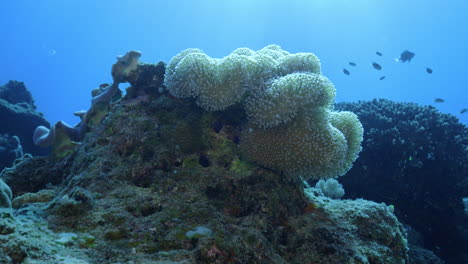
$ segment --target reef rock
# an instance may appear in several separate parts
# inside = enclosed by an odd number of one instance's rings
[[[18,137],[5,134],[4,135],[0,134],[0,170],[4,168],[5,167],[10,167],[16,159],[22,157],[23,155],[23,151]]]
[[[413,103],[400,103],[382,99],[369,101],[362,101],[354,103],[338,103],[334,109],[345,111],[353,111],[360,119],[364,128],[363,150],[353,167],[346,176],[340,179],[346,191],[345,198],[362,198],[394,205],[396,214],[400,220],[422,233],[422,245],[434,252],[448,263],[467,263],[466,249],[468,248],[468,236],[464,230],[468,230],[468,216],[464,213],[463,198],[468,196],[468,128],[459,122],[455,116],[442,113],[432,106],[424,106]]]
[[[17,136],[23,149],[24,153],[29,153],[33,155],[47,155],[50,150],[35,146],[32,139],[34,129],[38,126],[49,126],[49,122],[43,117],[42,113],[37,112],[33,99],[30,93],[22,82],[14,81],[9,81],[8,83],[0,87],[0,119],[2,123],[0,127],[0,134],[7,134],[11,136]]]
[[[332,264],[351,263],[408,263],[406,233],[388,205],[361,200],[333,200],[317,195],[314,190],[304,190],[305,185],[300,177],[294,177],[258,165],[244,158],[240,144],[242,130],[249,121],[242,105],[233,105],[223,111],[208,111],[198,106],[195,97],[178,98],[168,92],[162,84],[155,86],[151,80],[161,80],[163,76],[162,64],[153,67],[139,62],[129,76],[146,71],[145,77],[134,77],[130,94],[109,105],[109,110],[102,120],[86,133],[75,151],[64,157],[35,157],[25,159],[0,176],[14,191],[13,214],[4,216],[10,240],[0,235],[0,259],[15,259],[16,263],[26,263],[32,259],[52,262],[60,255],[86,263],[324,263]],[[21,228],[29,228],[27,224],[16,227],[14,223],[27,215],[34,216],[41,235],[32,236]],[[42,187],[22,187],[20,197],[15,190],[21,185],[16,178],[32,177],[42,180]],[[22,247],[10,241],[22,241]],[[48,181],[53,182],[54,186],[43,184]]]

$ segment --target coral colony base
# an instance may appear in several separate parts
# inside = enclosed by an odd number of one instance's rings
[[[51,128],[37,127],[33,139],[39,145],[52,147],[52,155],[48,157],[25,156],[0,174],[5,184],[0,188],[3,207],[0,224],[0,263],[330,263],[408,263],[405,231],[392,212],[392,207],[363,200],[336,200],[323,196],[325,186],[340,187],[331,182],[320,189],[306,188],[302,180],[338,177],[350,169],[359,152],[363,134],[361,123],[352,112],[334,112],[332,108],[335,90],[331,82],[321,74],[319,60],[311,53],[290,54],[274,44],[257,51],[241,47],[222,59],[211,58],[198,49],[191,49],[181,52],[168,63],[148,64],[138,62],[140,52],[129,52],[112,66],[113,83],[93,91],[92,107],[87,111],[79,112],[82,121],[74,127],[58,122]],[[122,98],[118,87],[123,82],[131,83]],[[6,184],[13,190],[13,197]]]
[[[178,98],[193,98],[197,104],[207,111],[223,111],[238,102],[247,114],[248,120],[241,134],[241,150],[248,159],[266,167],[294,175],[299,175],[305,178],[330,178],[343,175],[350,169],[360,150],[363,132],[362,126],[356,116],[350,112],[333,112],[332,108],[336,91],[333,85],[325,76],[321,75],[320,62],[316,56],[310,53],[289,54],[276,45],[270,45],[256,52],[246,48],[237,49],[222,59],[211,58],[198,49],[188,49],[175,56],[168,65],[164,83],[170,94]],[[103,111],[99,104],[109,105],[111,100],[118,90],[118,84],[124,81],[137,70],[139,52],[132,51],[119,58],[112,68],[113,83],[93,96],[91,109],[81,114],[82,122],[73,128],[59,121],[50,131],[44,127],[38,127],[34,134],[34,141],[37,145],[46,146],[53,145],[56,154],[63,156],[67,154],[67,150],[62,150],[65,141],[80,141],[86,131],[90,122],[99,123],[105,115],[97,112]],[[90,116],[99,117],[97,121],[91,120]],[[110,111],[107,106],[104,111]]]

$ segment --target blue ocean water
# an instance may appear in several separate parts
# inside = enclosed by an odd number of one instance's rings
[[[145,62],[168,61],[181,50],[192,47],[201,49],[212,57],[223,57],[240,46],[257,50],[269,44],[278,44],[291,53],[313,52],[321,59],[323,72],[337,87],[337,101],[367,100],[376,98],[435,105],[441,112],[455,114],[464,124],[468,123],[468,113],[460,114],[461,109],[468,108],[467,84],[468,55],[466,48],[468,37],[468,23],[465,17],[468,12],[468,3],[463,0],[436,1],[432,0],[290,0],[286,1],[274,0],[169,0],[165,1],[147,0],[67,0],[19,0],[1,2],[0,30],[2,58],[0,76],[0,84],[11,80],[23,81],[33,94],[38,108],[52,124],[61,119],[73,125],[79,121],[72,112],[89,108],[91,97],[90,92],[102,83],[111,82],[110,70],[116,56],[130,50],[140,50],[143,54],[141,60]],[[394,60],[405,49],[417,53],[411,63],[399,63]],[[383,66],[379,72],[371,66],[372,61]],[[434,103],[435,98],[442,98],[446,102]],[[434,70],[432,74],[426,73],[426,66]],[[350,70],[350,75],[343,74],[343,68]],[[356,67],[348,66],[349,61],[356,62]]]

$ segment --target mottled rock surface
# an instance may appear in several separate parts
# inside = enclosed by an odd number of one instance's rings
[[[48,149],[40,148],[34,145],[32,138],[34,129],[38,126],[50,126],[49,122],[43,117],[42,113],[37,112],[31,93],[28,91],[23,82],[14,81],[11,81],[0,87],[0,117],[1,123],[0,130],[0,134],[7,134],[10,136],[17,136],[19,139],[24,153],[30,153],[33,155],[46,155],[49,153]]]
[[[15,162],[14,166],[0,173],[0,178],[13,189],[12,207],[0,212],[0,263],[83,263],[115,264],[120,263],[166,263],[262,263],[393,264],[408,263],[408,248],[405,230],[393,213],[393,206],[364,200],[334,200],[320,195],[320,191],[307,187],[302,178],[263,167],[248,160],[240,145],[242,140],[241,133],[247,131],[248,116],[242,106],[234,104],[221,111],[208,111],[198,106],[195,98],[177,98],[169,93],[163,83],[165,64],[146,64],[132,61],[131,67],[125,67],[124,55],[113,68],[113,78],[117,69],[123,69],[123,74],[112,88],[125,81],[131,84],[125,97],[106,102],[92,126],[87,126],[79,143],[75,142],[65,154],[42,157],[25,156]]]
[[[8,134],[0,134],[0,170],[4,168],[5,167],[10,167],[16,159],[21,157],[23,156],[23,152],[21,144],[19,138],[16,136],[12,136]]]
[[[39,215],[52,231],[47,237],[60,237],[58,233],[74,233],[77,238],[55,248],[54,254],[43,248],[30,246],[34,238],[27,240],[28,250],[23,252],[23,259],[35,257],[46,260],[58,255],[67,256],[91,263],[213,263],[402,263],[407,260],[407,247],[404,230],[387,205],[361,200],[335,200],[304,193],[304,183],[298,178],[292,178],[257,166],[243,159],[238,145],[240,130],[244,122],[242,111],[235,107],[225,112],[207,112],[196,106],[191,99],[181,100],[162,93],[152,95],[136,94],[126,97],[113,105],[111,111],[101,124],[89,132],[73,154],[62,159],[37,157],[24,159],[13,168],[0,175],[9,184],[24,194],[14,200],[15,214]],[[18,250],[13,243],[6,243],[0,254],[14,257]],[[12,232],[9,236],[25,239],[20,232]],[[48,191],[46,182],[53,182],[57,187]],[[36,183],[22,187],[27,181]]]

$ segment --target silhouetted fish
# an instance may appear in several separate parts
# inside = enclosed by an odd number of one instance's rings
[[[347,75],[350,75],[350,73],[347,69],[343,69],[343,73]]]
[[[402,62],[408,62],[406,61],[410,62],[415,55],[416,54],[407,50],[403,51],[400,55],[399,59],[397,59],[397,61]]]
[[[376,53],[378,56],[382,56],[382,53],[377,51]]]
[[[382,76],[378,79],[380,80],[384,80],[386,77],[387,76]]]
[[[429,74],[432,74],[433,70],[430,68],[426,68],[426,72]]]
[[[464,113],[468,112],[468,108],[465,108],[461,110],[460,113],[460,114],[464,114]]]
[[[435,98],[434,101],[436,103],[441,103],[445,102],[445,100],[441,98]]]
[[[381,70],[382,68],[382,66],[375,62],[372,63],[373,68],[377,70]]]
[[[352,66],[356,66],[357,64],[353,62],[349,62],[349,65]]]

